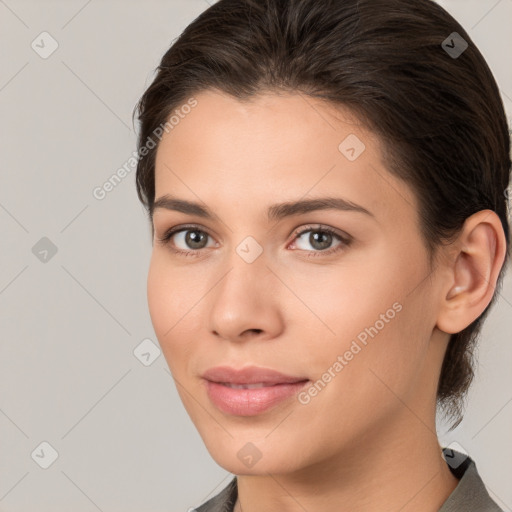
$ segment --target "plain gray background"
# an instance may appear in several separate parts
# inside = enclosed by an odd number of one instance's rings
[[[205,0],[126,1],[104,0],[54,1],[0,0],[0,41],[2,48],[0,75],[1,154],[0,191],[0,349],[0,510],[4,512],[87,512],[184,511],[199,504],[225,486],[232,475],[215,464],[183,408],[153,332],[146,304],[146,278],[151,246],[149,226],[135,193],[134,170],[101,201],[92,192],[128,161],[137,147],[131,119],[133,107],[150,81],[162,55],[184,28],[209,5]],[[455,431],[446,434],[446,425],[438,424],[442,446],[456,442],[474,458],[491,495],[505,511],[512,511],[511,465],[512,455],[512,350],[510,339],[512,320],[512,281],[508,273],[499,301],[483,330],[477,378],[472,387],[465,419]],[[512,111],[512,69],[510,64],[512,0],[444,0],[440,3],[460,21],[488,60],[500,87],[510,120]],[[139,350],[151,355],[138,358],[136,348],[143,343]]]

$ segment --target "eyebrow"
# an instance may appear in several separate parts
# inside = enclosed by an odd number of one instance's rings
[[[308,213],[319,210],[335,210],[359,212],[375,218],[374,214],[362,206],[342,198],[330,197],[321,197],[318,198],[281,203],[270,205],[267,212],[267,217],[269,221],[276,221],[284,218]],[[220,221],[219,217],[206,207],[198,203],[176,198],[167,194],[155,200],[151,213],[151,219],[153,216],[153,212],[158,209],[163,209],[181,212],[186,214],[193,215],[206,219]]]

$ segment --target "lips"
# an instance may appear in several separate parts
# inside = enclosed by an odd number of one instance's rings
[[[238,370],[230,367],[216,367],[208,370],[202,376],[206,385],[206,391],[209,399],[218,409],[227,414],[241,416],[253,416],[264,412],[275,407],[299,392],[310,381],[305,377],[299,377],[286,375],[271,369],[256,367],[247,367]]]
[[[270,386],[280,384],[291,384],[307,380],[309,379],[304,376],[292,376],[284,374],[272,369],[252,366],[239,369],[226,366],[221,366],[208,369],[202,376],[206,380],[219,383],[233,385],[254,385],[261,384],[266,386]]]
[[[256,389],[269,386],[269,384],[262,383],[248,384],[241,384],[223,383],[219,383],[226,386],[232,389]],[[271,384],[274,385],[278,385],[276,384]]]

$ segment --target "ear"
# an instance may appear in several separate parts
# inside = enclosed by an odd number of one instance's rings
[[[446,269],[446,285],[441,288],[442,293],[436,327],[447,333],[459,333],[481,315],[492,299],[496,286],[497,279],[503,264],[506,253],[506,240],[501,220],[493,210],[482,210],[467,218],[457,239],[450,248],[451,253]]]

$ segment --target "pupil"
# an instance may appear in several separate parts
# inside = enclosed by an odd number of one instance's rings
[[[194,249],[201,248],[200,246],[202,241],[201,239],[204,238],[204,234],[203,234],[198,231],[188,231],[186,237],[186,243]]]
[[[318,249],[325,249],[329,247],[330,243],[331,236],[329,233],[317,232],[312,232],[310,236],[310,242],[312,246],[317,248]],[[320,240],[320,248],[315,245],[319,243],[319,238],[324,240]],[[328,243],[325,242],[327,241]]]

